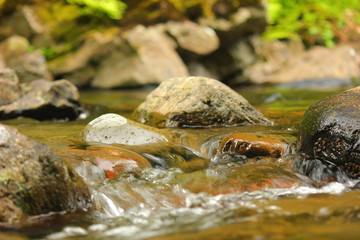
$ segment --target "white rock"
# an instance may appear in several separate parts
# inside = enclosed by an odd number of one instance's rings
[[[83,132],[83,139],[86,141],[92,141],[110,144],[117,143],[115,144],[134,145],[139,145],[155,143],[160,142],[166,142],[169,140],[163,135],[157,133],[158,129],[147,126],[127,119],[117,114],[109,113],[110,114],[105,114],[95,119],[89,123],[86,127]]]

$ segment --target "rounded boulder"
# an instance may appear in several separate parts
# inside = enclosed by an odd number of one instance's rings
[[[271,124],[271,122],[261,113],[249,104],[247,100],[227,86],[216,80],[203,77],[188,77],[184,78],[172,78],[160,84],[134,112],[134,116],[139,122],[158,127],[214,127],[244,125],[257,124]]]
[[[350,176],[356,178],[360,178],[360,86],[325,98],[311,106],[305,113],[300,127],[299,138],[299,149],[310,157],[331,163],[341,168]]]

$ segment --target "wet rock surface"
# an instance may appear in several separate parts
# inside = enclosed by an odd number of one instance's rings
[[[271,124],[271,122],[255,109],[240,95],[217,80],[201,77],[190,77],[186,78],[176,78],[170,79],[163,83],[151,93],[148,96],[144,102],[134,111],[134,115],[137,120],[143,123],[159,127],[212,127],[257,124]]]
[[[99,146],[91,145],[86,147],[86,149],[62,149],[57,151],[60,156],[61,156],[69,162],[73,163],[77,163],[85,161],[90,162],[91,164],[100,168],[103,170],[107,178],[111,179],[115,178],[120,175],[126,173],[132,173],[137,174],[142,170],[146,168],[150,168],[152,166],[147,159],[136,153],[125,149],[118,148],[107,146]]]
[[[169,134],[161,131],[161,130],[138,123],[125,118],[117,114],[113,114],[105,114],[95,119],[88,124],[82,132],[82,136],[83,140],[88,141],[99,142],[108,144],[117,143],[115,144],[134,145],[140,145],[157,143],[162,142],[167,142],[169,137],[168,137],[163,134]]]
[[[0,124],[0,210],[0,222],[11,223],[22,219],[28,216],[63,211],[72,211],[78,209],[89,209],[91,206],[90,195],[86,186],[73,169],[69,168],[61,158],[46,145],[25,136],[20,133],[14,128]]]
[[[267,156],[277,158],[283,155],[286,151],[288,147],[285,143],[275,139],[267,138],[262,138],[254,136],[238,133],[240,134],[232,134],[225,136],[220,144],[220,152],[224,154],[224,153],[229,154],[236,154],[245,155],[246,157]]]
[[[340,167],[351,177],[360,178],[360,92],[360,86],[352,89],[330,96],[312,105],[306,112],[302,121],[299,134],[299,149],[311,157],[320,160],[329,162]]]
[[[52,82],[44,80],[37,80],[27,84],[21,84],[21,92],[18,85],[13,85],[9,84],[8,87],[17,88],[21,97],[12,98],[13,102],[8,100],[9,104],[0,106],[0,119],[9,119],[21,116],[32,118],[39,120],[52,120],[56,119],[71,120],[77,119],[83,112],[79,102],[79,94],[77,88],[70,82],[66,80],[60,80]],[[8,97],[6,93],[4,98]]]

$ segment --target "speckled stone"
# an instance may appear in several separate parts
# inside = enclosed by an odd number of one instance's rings
[[[110,144],[114,143],[118,144],[131,145],[138,145],[149,144],[168,141],[167,137],[161,134],[159,129],[154,128],[129,120],[122,116],[112,113],[108,113],[110,114],[105,114],[97,118],[92,121],[87,125],[82,133],[83,140],[88,141],[98,142]]]
[[[247,100],[227,86],[217,80],[203,77],[188,77],[184,78],[173,78],[164,82],[150,94],[146,99],[134,112],[134,116],[139,122],[158,127],[214,127],[244,125],[261,124],[265,125],[272,123],[253,107],[249,104]]]

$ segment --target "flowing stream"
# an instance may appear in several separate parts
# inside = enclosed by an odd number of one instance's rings
[[[243,239],[360,239],[360,191],[352,189],[357,182],[347,178],[341,171],[331,170],[320,162],[308,162],[296,153],[296,141],[299,124],[304,111],[316,101],[341,89],[335,89],[319,91],[311,90],[292,90],[269,88],[245,88],[237,90],[267,117],[277,123],[273,126],[251,126],[211,129],[173,129],[179,136],[180,142],[140,147],[129,147],[116,145],[108,146],[77,142],[77,136],[88,122],[104,113],[113,112],[130,118],[134,108],[143,101],[151,89],[139,90],[88,91],[81,93],[81,101],[89,112],[89,117],[83,120],[74,122],[42,122],[26,119],[8,120],[3,123],[15,126],[24,134],[48,144],[55,149],[59,150],[70,147],[74,149],[86,149],[90,147],[110,147],[134,152],[149,159],[155,167],[135,172],[124,173],[114,178],[108,178],[103,170],[87,161],[80,161],[72,163],[91,189],[96,208],[93,212],[57,213],[34,217],[21,227],[0,229],[21,239],[84,239],[88,240],[115,239]],[[217,153],[220,137],[231,133],[241,133],[278,139],[288,143],[287,153],[278,159],[266,157],[247,158]]]

